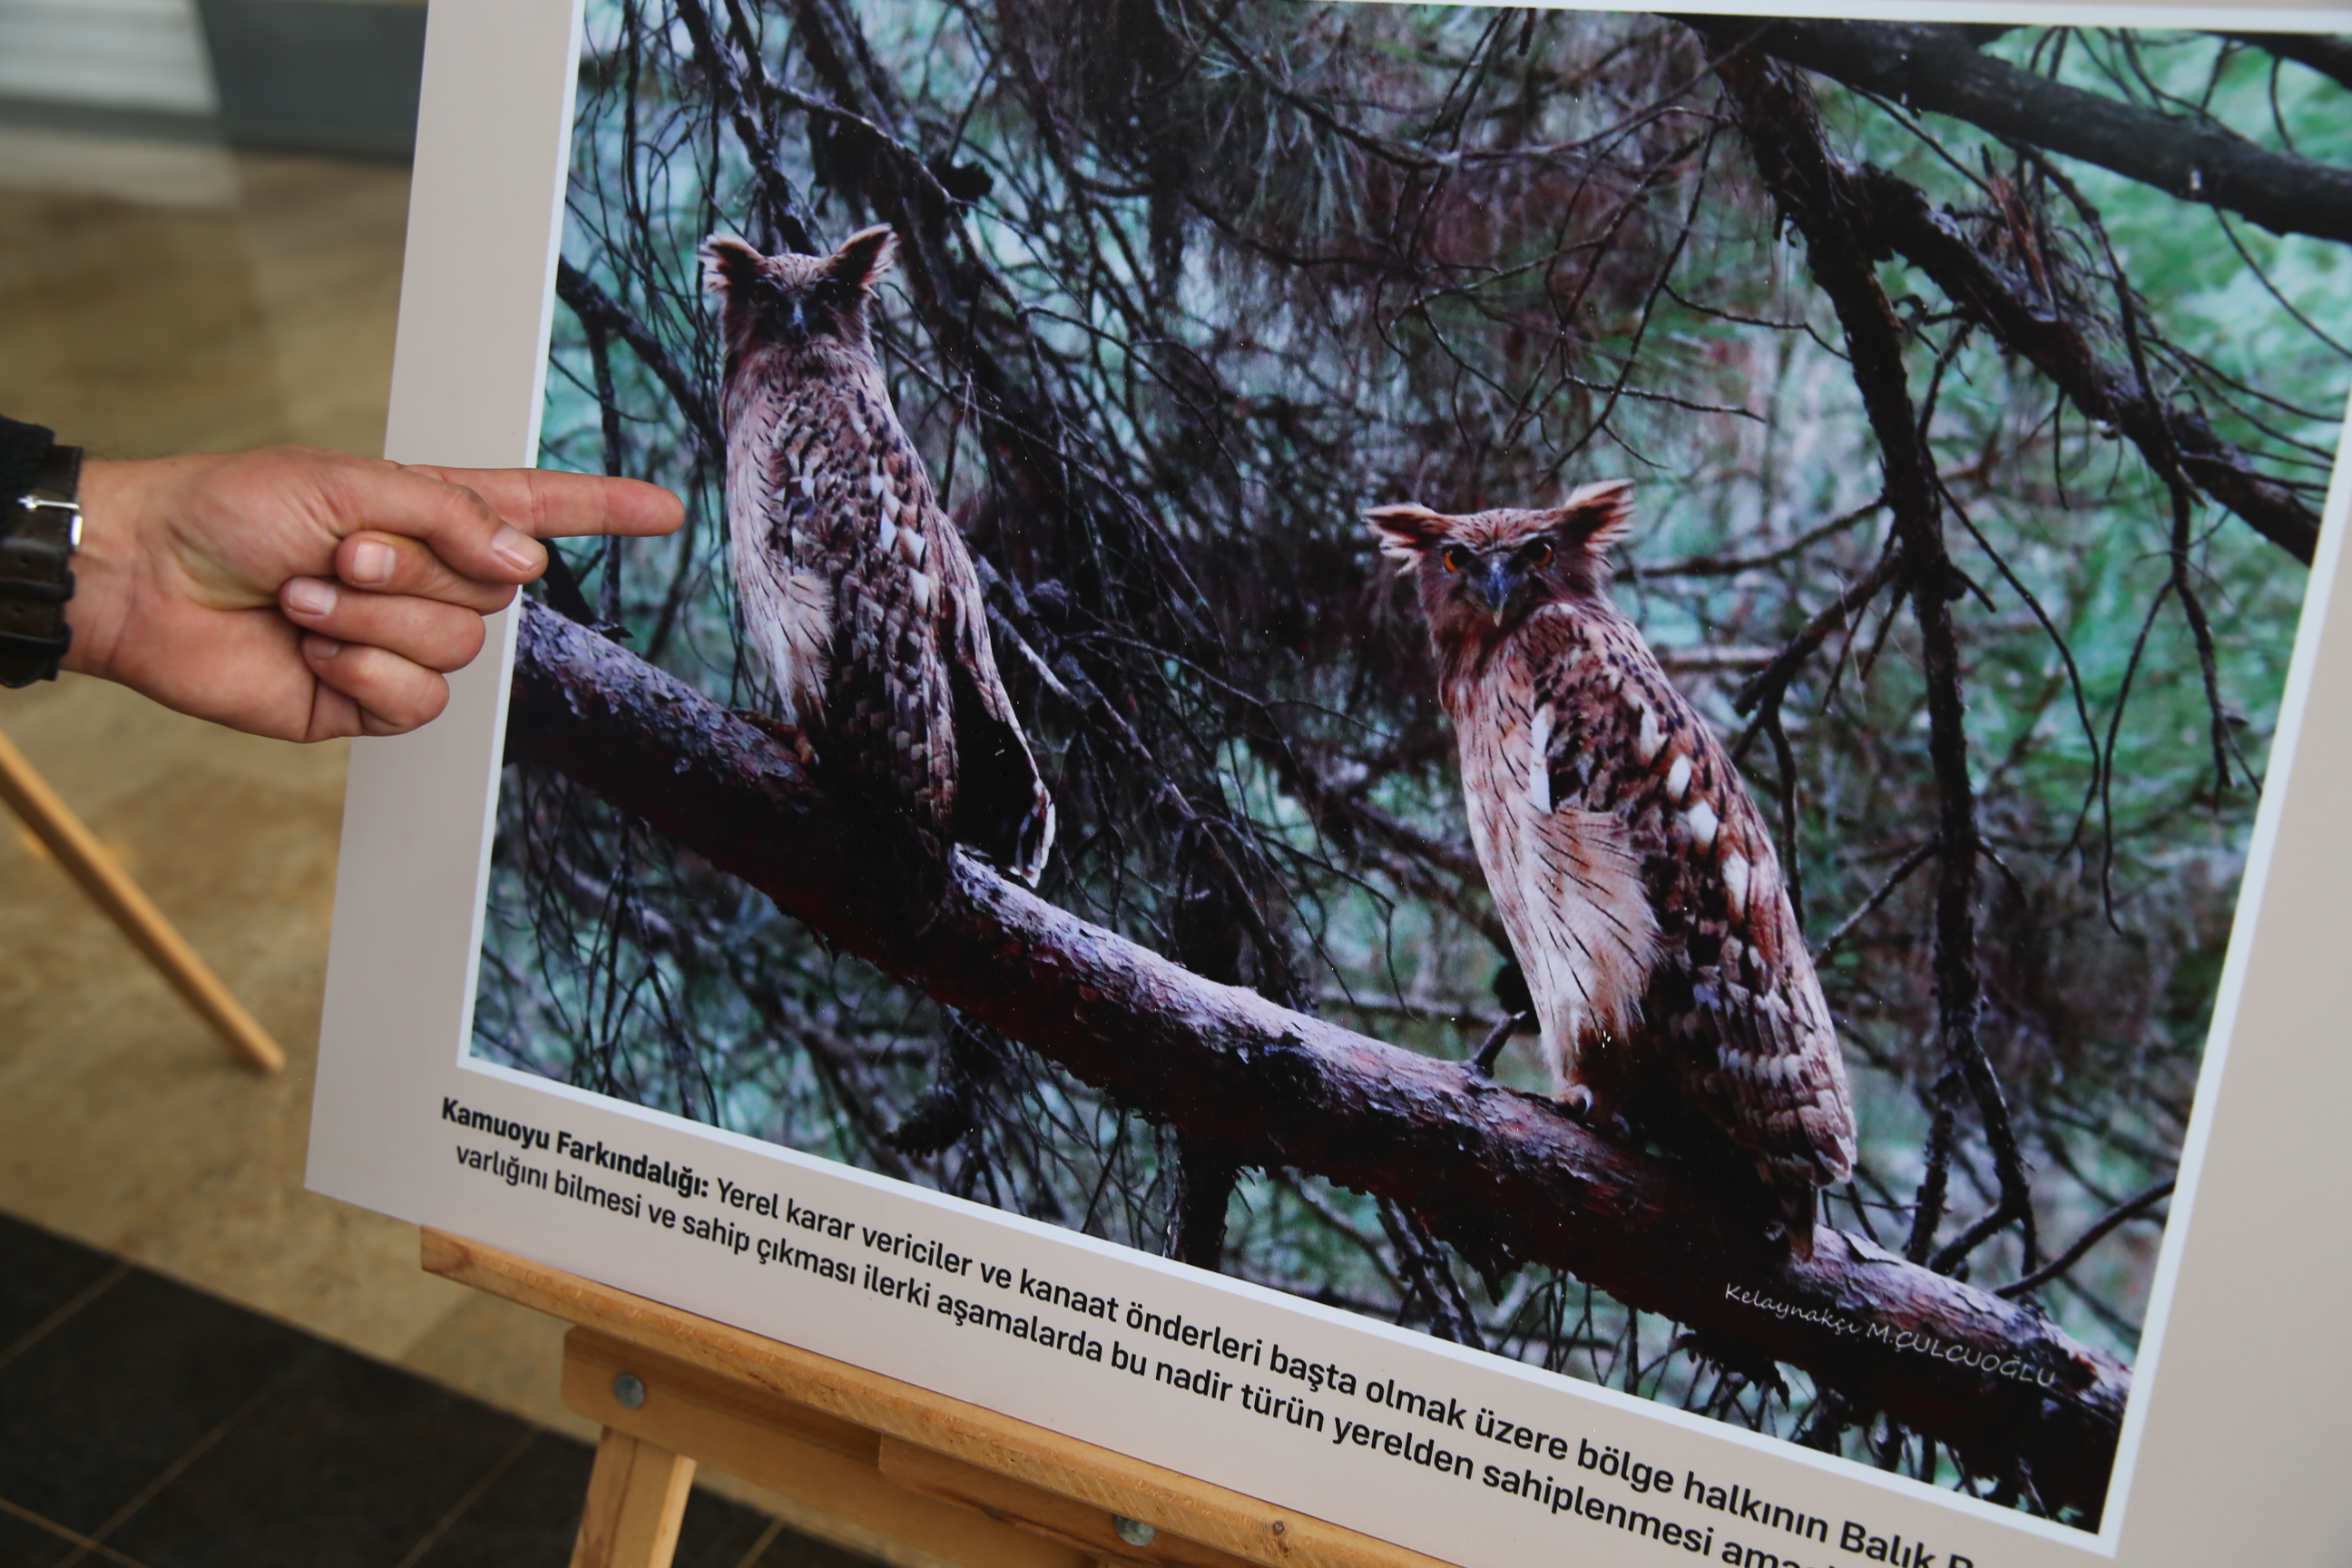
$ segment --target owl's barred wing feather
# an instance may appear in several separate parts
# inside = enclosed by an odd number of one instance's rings
[[[1056,818],[1052,799],[1004,685],[992,651],[982,584],[959,531],[942,518],[939,539],[937,572],[952,614],[950,671],[955,696],[955,724],[961,746],[962,775],[955,827],[957,841],[969,844],[1033,888],[1043,872],[1055,837]]]
[[[835,635],[825,708],[826,753],[848,782],[887,801],[911,827],[927,866],[922,891],[927,904],[936,894],[950,852],[958,784],[958,754],[953,693],[938,629],[945,607],[933,557],[936,535],[949,526],[932,498],[928,478],[887,407],[858,395],[847,433],[854,445],[829,465],[839,489],[826,542],[826,563],[835,586]]]
[[[1561,1037],[1570,1032],[1626,1042],[1639,1029],[1644,977],[1659,960],[1661,931],[1644,880],[1644,868],[1654,850],[1645,823],[1618,809],[1619,779],[1595,763],[1622,750],[1626,737],[1613,733],[1623,714],[1595,697],[1606,678],[1582,658],[1577,629],[1565,616],[1531,616],[1519,653],[1528,667],[1528,832],[1525,840],[1495,858],[1514,867],[1505,913],[1536,996],[1559,998],[1574,1016],[1552,1018],[1547,1049],[1557,1075],[1577,1042]],[[1500,709],[1496,743],[1507,752],[1517,750],[1512,703]],[[1509,787],[1501,770],[1489,773],[1484,788]],[[1497,852],[1506,847],[1491,828],[1486,838]],[[1490,809],[1490,820],[1514,815]]]
[[[730,558],[747,637],[773,680],[783,721],[795,726],[808,724],[819,714],[829,679],[835,632],[835,595],[822,566],[831,490],[813,463],[812,440],[799,400],[766,389],[747,399],[730,399],[730,449],[727,504],[730,518],[746,520],[730,530]]]
[[[1759,1173],[1791,1204],[1810,1211],[1811,1189],[1846,1180],[1852,1173],[1854,1131],[1840,1048],[1831,1017],[1784,889],[1768,831],[1753,802],[1742,789],[1726,800],[1719,837],[1720,937],[1711,918],[1698,921],[1695,951],[1717,938],[1715,963],[1695,966],[1691,1002],[1714,1026],[1694,1032],[1703,1052],[1681,1064],[1690,1091],[1737,1144],[1757,1156]],[[1723,868],[1744,863],[1744,883]]]
[[[1641,1000],[1641,1036],[1665,1057],[1675,1095],[1753,1160],[1759,1176],[1808,1237],[1813,1190],[1851,1174],[1854,1133],[1839,1043],[1783,884],[1769,831],[1727,753],[1669,680],[1630,625],[1612,616],[1590,619],[1574,656],[1540,660],[1538,700],[1552,717],[1548,767],[1557,805],[1618,813],[1643,851],[1648,902],[1659,923],[1658,957]]]

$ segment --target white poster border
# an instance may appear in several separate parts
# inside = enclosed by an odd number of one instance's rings
[[[459,1234],[1468,1566],[1504,1568],[1540,1552],[1627,1563],[1674,1562],[1649,1528],[1549,1510],[1538,1475],[1646,1518],[1706,1529],[1704,1561],[1745,1531],[1759,1561],[1815,1568],[1873,1560],[1842,1546],[1849,1521],[1919,1568],[2025,1568],[2110,1556],[2133,1568],[2221,1561],[2332,1564],[2352,1558],[2352,1510],[2327,1460],[2352,1393],[2352,1349],[2324,1331],[2328,1305],[2352,1298],[2352,1252],[2323,1196],[2352,1187],[2352,1149],[2326,1109],[2352,1100],[2352,1051],[2311,1048],[2339,1036],[2330,961],[2352,838],[2326,786],[2352,765],[2352,613],[2333,591],[2352,487],[2339,460],[2293,659],[2102,1530],[2088,1533],[1082,1236],[481,1062],[467,1054],[514,633],[511,615],[494,622],[493,652],[455,679],[450,710],[415,735],[354,743],[308,1176],[317,1191]],[[570,140],[580,0],[439,0],[431,17],[387,454],[456,467],[529,465],[535,459]],[[648,1223],[657,1184],[606,1177],[642,1203],[634,1215],[562,1199],[516,1171],[594,1171],[551,1157],[557,1134],[664,1163],[710,1186],[667,1207],[864,1267],[891,1257],[718,1203],[716,1184],[945,1247],[974,1260],[962,1271],[904,1260],[922,1307],[754,1257],[758,1249]],[[937,1303],[985,1262],[1119,1302],[1113,1323],[1056,1310],[1037,1319],[1298,1401],[1326,1416],[1409,1432],[1430,1463],[1317,1435],[1234,1403],[943,1317]],[[2352,31],[2352,12],[2325,6],[1918,5],[1875,3],[1789,15]],[[1181,1352],[1121,1326],[1136,1302],[1356,1375],[1354,1396],[1206,1350]],[[2283,1301],[2312,1301],[2313,1339],[2282,1348],[2294,1378],[2246,1368],[2231,1321],[2254,1290],[2272,1319]],[[1738,1489],[1768,1502],[1767,1521],[1637,1488],[1642,1465]],[[1471,1428],[1486,1409],[1577,1446],[1514,1457]],[[1367,1400],[1376,1381],[1461,1402],[1433,1426]],[[1440,1468],[1441,1452],[1519,1466],[1532,1484],[1514,1494]],[[1018,1290],[967,1286],[979,1303],[1012,1306]],[[1628,1457],[1612,1476],[1576,1459],[1610,1451]],[[1770,1525],[1771,1505],[1827,1532]],[[460,1164],[452,1148],[481,1152],[489,1168]]]

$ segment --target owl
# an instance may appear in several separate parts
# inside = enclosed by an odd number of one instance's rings
[[[1832,1019],[1784,888],[1768,827],[1729,757],[1611,598],[1607,554],[1631,527],[1630,485],[1616,480],[1580,488],[1554,510],[1496,510],[1450,517],[1416,505],[1386,505],[1369,513],[1381,550],[1413,578],[1441,668],[1441,701],[1455,730],[1473,842],[1527,982],[1555,1091],[1572,1114],[1625,1125],[1707,1170],[1744,1184],[1752,1171],[1767,1216],[1785,1221],[1795,1248],[1810,1256],[1815,1188],[1847,1179],[1855,1150],[1850,1093]]]
[[[935,909],[952,846],[965,844],[1034,886],[1055,837],[1054,805],[995,664],[978,578],[961,532],[940,507],[927,471],[897,416],[867,330],[866,301],[895,254],[893,231],[878,226],[853,235],[831,257],[763,256],[738,238],[715,237],[701,250],[706,287],[718,297],[725,355],[720,412],[726,444],[725,510],[744,637],[772,678],[780,710],[773,717],[834,790],[853,805],[880,806],[912,835],[911,874],[922,910]]]

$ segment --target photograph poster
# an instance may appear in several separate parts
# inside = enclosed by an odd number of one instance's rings
[[[2224,1057],[2290,693],[2352,374],[2352,46],[2325,35],[1903,15],[1844,20],[1259,0],[591,0],[580,19],[536,425],[541,466],[655,480],[687,501],[676,536],[566,544],[517,614],[477,780],[493,781],[474,879],[463,1038],[418,1041],[435,1087],[399,1102],[438,1193],[419,1216],[1445,1558],[1980,1568],[2118,1553],[2140,1403]]]

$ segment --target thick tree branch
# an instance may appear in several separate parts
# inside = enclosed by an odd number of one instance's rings
[[[1719,48],[1749,41],[1776,58],[1906,105],[1963,120],[1998,137],[2028,143],[2093,163],[2189,201],[2234,211],[2274,232],[2352,243],[2352,172],[2263,148],[2212,121],[2171,116],[2064,85],[1980,52],[1969,29],[1951,25],[1835,21],[1779,21],[1759,26],[1750,19],[1682,17]]]
[[[1822,1227],[1811,1260],[1799,1260],[1676,1168],[1601,1141],[1544,1101],[1211,981],[1040,900],[959,856],[937,919],[919,934],[876,876],[872,830],[824,798],[790,753],[689,687],[536,605],[525,604],[514,676],[509,755],[560,772],[762,891],[833,942],[1020,1042],[1137,1111],[1258,1165],[1298,1168],[1389,1200],[1471,1258],[1500,1255],[1569,1270],[1628,1303],[1692,1326],[1720,1353],[1787,1362],[1955,1447],[1982,1474],[2026,1461],[2045,1498],[2097,1514],[2131,1378],[2128,1366],[2070,1340],[2036,1311],[1907,1264],[1867,1242]]]

